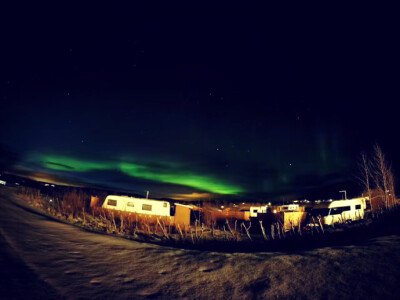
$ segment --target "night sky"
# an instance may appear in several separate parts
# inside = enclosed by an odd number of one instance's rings
[[[3,9],[0,80],[0,137],[1,165],[4,171],[53,182],[106,187],[143,194],[148,190],[155,197],[211,199],[217,194],[226,199],[267,199],[339,198],[339,189],[348,189],[350,195],[356,195],[362,190],[354,181],[359,152],[370,150],[374,143],[379,143],[396,171],[400,170],[398,134],[399,68],[399,22],[392,8],[363,7],[340,9],[328,9],[288,7],[279,10],[253,7],[161,7],[152,9],[121,4],[117,7],[28,7]]]

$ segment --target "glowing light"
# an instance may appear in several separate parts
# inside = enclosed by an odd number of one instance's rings
[[[221,194],[236,194],[242,191],[240,188],[233,186],[228,185],[217,180],[217,179],[210,176],[206,176],[194,174],[177,170],[173,170],[173,172],[164,173],[163,170],[152,170],[151,168],[144,165],[140,165],[131,163],[120,163],[120,170],[126,174],[132,176],[161,182],[177,184],[183,185]]]
[[[213,176],[199,175],[186,170],[178,164],[169,162],[165,163],[139,164],[130,162],[102,161],[94,161],[81,159],[77,159],[72,157],[49,155],[44,155],[39,157],[44,167],[54,170],[72,172],[86,172],[100,170],[109,170],[120,171],[129,176],[139,178],[160,182],[182,185],[214,193],[223,194],[237,194],[244,191],[239,187],[228,184]]]
[[[86,172],[96,170],[110,170],[115,169],[115,163],[101,162],[96,162],[84,160],[77,159],[69,157],[61,156],[46,156],[41,157],[42,162],[45,167],[56,170],[65,171]]]

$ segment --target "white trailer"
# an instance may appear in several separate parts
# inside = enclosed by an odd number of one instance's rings
[[[370,201],[369,197],[357,197],[359,198],[354,198],[350,200],[360,200],[362,203],[362,208],[365,210],[370,209]]]
[[[361,198],[354,198],[356,199],[342,200],[337,200],[330,202],[326,202],[318,204],[312,208],[310,214],[314,217],[321,217],[321,223],[325,225],[330,225],[343,222],[350,221],[354,221],[359,220],[364,218],[364,204]]]
[[[164,216],[170,216],[170,203],[166,201],[161,201],[143,198],[139,198],[124,196],[109,195],[106,198],[102,206],[103,208],[116,210],[119,211],[130,212],[149,215]]]
[[[257,214],[260,213],[266,213],[267,211],[268,205],[264,205],[266,206],[251,206],[250,209],[250,217],[257,217]]]

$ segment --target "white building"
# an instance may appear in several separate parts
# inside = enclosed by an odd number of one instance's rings
[[[257,217],[257,214],[260,213],[266,213],[267,211],[268,205],[264,205],[266,206],[251,206],[250,209],[250,217]]]

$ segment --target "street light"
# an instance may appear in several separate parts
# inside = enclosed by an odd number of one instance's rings
[[[347,201],[347,195],[346,190],[343,190],[338,192],[343,193],[344,193],[344,196]]]

